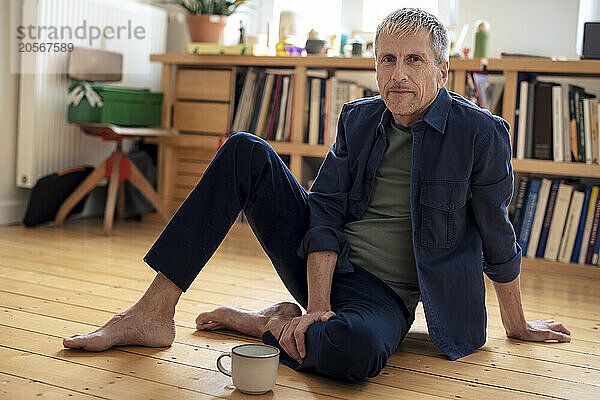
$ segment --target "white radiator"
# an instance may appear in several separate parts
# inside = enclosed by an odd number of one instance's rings
[[[67,94],[70,81],[66,76],[68,52],[20,52],[20,82],[16,184],[20,187],[32,187],[40,177],[69,167],[87,164],[95,166],[104,160],[114,148],[114,144],[103,142],[99,137],[88,137],[77,128],[67,123]],[[41,32],[49,36],[51,27],[62,27],[62,39],[55,42],[71,43],[75,46],[98,48],[123,54],[123,81],[109,83],[113,85],[160,90],[161,67],[159,63],[149,63],[149,53],[165,53],[166,44],[167,14],[163,9],[134,1],[114,0],[24,0],[21,25],[25,26],[48,27]],[[88,33],[91,26],[103,29],[114,27],[103,37],[89,41],[97,33],[82,35],[84,31]],[[27,30],[20,30],[27,35],[21,42],[35,42]],[[74,29],[85,24],[87,30],[81,29],[77,38]],[[136,27],[143,27],[134,35],[127,35]],[[66,38],[69,29],[63,27],[72,27],[72,38]],[[121,39],[115,37],[120,26],[131,30],[124,29],[119,32]],[[16,32],[16,26],[10,32]]]

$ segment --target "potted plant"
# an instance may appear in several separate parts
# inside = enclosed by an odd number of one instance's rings
[[[177,3],[188,13],[187,17],[187,21],[191,39],[192,42],[204,42],[221,43],[225,26],[227,21],[227,17],[235,12],[237,8],[246,2],[246,0],[177,0]]]

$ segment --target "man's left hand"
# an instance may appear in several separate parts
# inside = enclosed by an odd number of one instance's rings
[[[526,321],[526,327],[523,331],[515,333],[511,333],[507,331],[507,336],[511,338],[527,341],[541,341],[556,340],[559,342],[571,342],[571,333],[562,323],[551,320],[538,320],[536,321]]]

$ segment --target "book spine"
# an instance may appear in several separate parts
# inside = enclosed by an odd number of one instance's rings
[[[597,201],[595,206],[592,224],[591,228],[590,237],[588,243],[588,249],[585,261],[586,264],[592,264],[594,251],[597,238],[598,234],[598,226],[600,218],[600,202]]]
[[[583,98],[582,102],[583,106],[583,124],[585,147],[585,153],[586,155],[585,160],[586,164],[592,164],[593,155],[592,144],[591,126],[590,115],[590,98]]]
[[[579,146],[577,136],[576,110],[575,101],[575,90],[573,86],[569,86],[569,119],[570,117],[569,126],[571,142],[572,161],[579,161]]]
[[[564,157],[564,161],[568,162],[572,162],[571,140],[570,131],[569,104],[569,85],[565,83],[561,84],[562,101],[563,113],[562,111],[563,119],[563,140],[564,152],[563,150]]]
[[[579,219],[575,241],[572,252],[570,261],[573,263],[577,263],[579,258],[580,251],[583,237],[584,229],[590,202],[592,198],[594,191],[592,187],[588,185],[584,192],[584,199],[582,207],[581,214]]]
[[[534,143],[533,158],[547,160],[552,160],[553,156],[552,143],[553,145],[552,132],[552,118],[551,114],[552,108],[552,85],[544,82],[538,82],[535,87],[534,112],[533,130],[534,138]]]
[[[518,242],[521,247],[523,252],[526,253],[532,226],[540,188],[542,182],[536,178],[530,181],[525,209],[523,216],[523,221],[520,232]]]
[[[284,141],[284,130],[285,122],[287,119],[287,107],[289,107],[288,100],[289,96],[290,76],[284,76],[282,84],[282,91],[279,114],[279,117],[276,131],[275,140],[280,141]]]
[[[563,111],[562,102],[562,91],[561,86],[557,85],[552,87],[552,113],[553,123],[552,127],[553,147],[553,157],[554,161],[560,162],[564,161],[564,156],[563,152],[564,148],[563,143],[563,125],[562,127],[563,120],[562,109]]]
[[[277,116],[279,107],[279,100],[281,96],[282,75],[278,75],[276,80],[273,98],[270,114],[270,118],[268,122],[268,128],[266,136],[269,140],[275,139],[273,135],[275,124],[277,120]]]
[[[296,76],[292,74],[290,83],[291,87],[289,94],[289,99],[288,101],[290,105],[288,108],[286,121],[285,122],[285,142],[291,142],[292,136],[293,125],[294,117],[295,98],[294,98],[296,83]]]
[[[577,132],[578,152],[578,157],[577,161],[581,162],[585,162],[585,141],[583,129],[583,105],[582,92],[579,87],[575,92],[576,121]]]
[[[597,123],[597,99],[590,99],[589,105],[590,129],[591,133],[592,149],[592,164],[598,164],[599,154],[599,145]]]
[[[579,254],[579,257],[577,261],[578,264],[585,264],[585,259],[587,255],[589,240],[590,235],[593,221],[595,208],[597,203],[598,199],[599,188],[595,186],[592,192],[592,196],[588,208],[586,218],[585,225],[582,238],[581,247]]]
[[[326,99],[327,79],[321,79],[320,86],[319,112],[318,138],[318,144],[324,144],[325,125],[326,113]]]
[[[555,208],[552,219],[546,248],[544,254],[544,259],[551,261],[556,261],[558,256],[561,238],[562,238],[565,226],[568,211],[571,200],[573,188],[571,185],[560,183],[555,205]]]
[[[538,248],[536,253],[536,257],[543,258],[545,253],[548,238],[553,215],[557,196],[560,183],[560,179],[553,180],[550,192],[546,211],[540,235],[540,239],[538,244]]]
[[[519,237],[521,227],[523,210],[524,205],[526,197],[529,180],[529,177],[522,177],[519,182],[519,186],[515,203],[512,222],[516,237]]]
[[[527,132],[526,133],[527,125],[527,114],[528,94],[528,90],[529,82],[524,80],[520,85],[519,115],[518,127],[519,137],[517,140],[517,159],[525,159],[525,148]]]
[[[552,183],[551,179],[543,178],[542,181],[538,198],[532,230],[531,229],[530,239],[527,250],[526,257],[531,258],[535,258],[540,236],[549,195],[550,189]]]
[[[576,190],[573,194],[571,204],[565,226],[565,231],[559,252],[558,261],[564,263],[569,263],[573,250],[577,229],[577,225],[581,214],[583,201],[584,197],[584,193]]]
[[[303,120],[304,128],[304,138],[303,142],[307,144],[309,143],[309,128],[310,124],[309,123],[311,115],[310,114],[310,108],[311,88],[312,86],[311,81],[315,78],[308,77],[306,81],[306,94],[304,100],[304,122]]]
[[[537,86],[535,78],[533,78],[529,83],[527,101],[528,99],[527,108],[527,114],[526,118],[527,124],[526,130],[525,147],[525,153],[524,157],[527,159],[533,158],[534,154],[534,125],[535,99],[537,95]]]

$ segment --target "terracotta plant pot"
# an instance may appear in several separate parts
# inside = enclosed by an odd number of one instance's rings
[[[192,42],[199,42],[222,43],[223,33],[227,20],[227,16],[219,15],[198,14],[196,15],[187,15],[187,21],[191,39]]]

